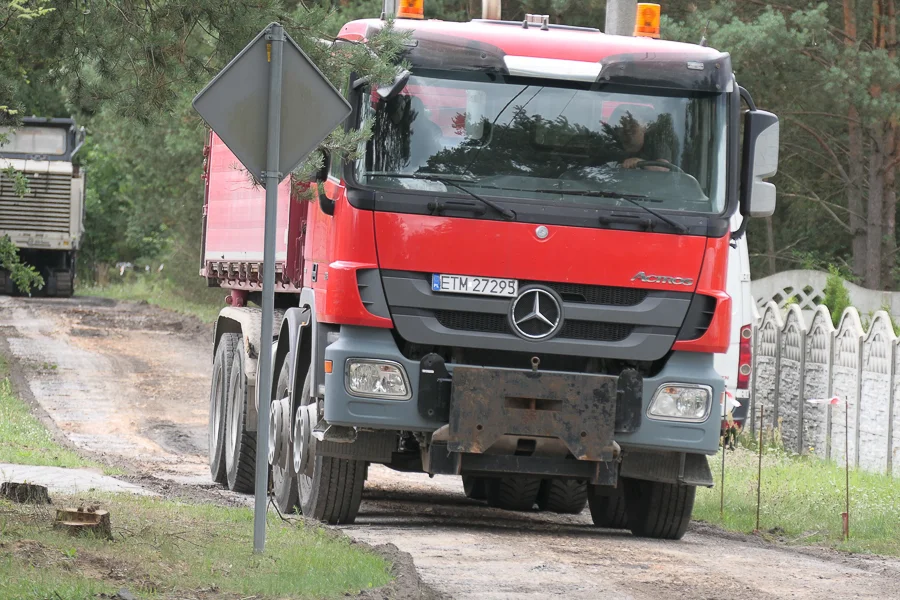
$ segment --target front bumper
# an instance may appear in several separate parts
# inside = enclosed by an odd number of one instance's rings
[[[466,397],[470,386],[454,386],[449,411],[435,410],[436,398],[421,395],[422,364],[401,354],[389,330],[344,326],[338,340],[326,348],[325,359],[333,361],[334,371],[325,376],[324,418],[329,424],[377,429],[433,432],[445,425],[451,424],[451,441],[460,452],[483,451],[503,425],[521,427],[527,423],[527,429],[499,432],[526,435],[558,435],[576,457],[592,460],[608,460],[614,442],[624,449],[640,448],[715,455],[719,445],[720,423],[718,401],[724,392],[724,382],[713,367],[713,354],[672,352],[664,368],[655,376],[643,378],[639,410],[636,405],[625,411],[621,408],[624,387],[620,377],[588,374],[540,372],[541,378],[527,378],[530,371],[487,369],[495,378],[500,371],[501,386],[491,388],[495,402],[484,402],[465,419],[457,399]],[[344,382],[344,366],[351,357],[395,361],[405,369],[413,396],[407,400],[356,397],[347,392]],[[658,386],[673,383],[691,383],[707,385],[713,388],[713,406],[708,419],[701,423],[654,420],[645,413]],[[539,416],[540,423],[513,418],[517,401],[539,398],[552,402],[562,400],[561,411],[524,411]],[[446,364],[450,379],[457,368],[460,376],[471,377],[478,370],[470,366]],[[485,418],[480,431],[472,418]],[[629,420],[621,418],[626,412],[640,413]],[[490,395],[483,390],[477,397],[490,399]],[[588,389],[592,395],[598,390],[596,398],[583,396]],[[626,426],[638,422],[638,427]],[[454,425],[457,437],[452,436]]]

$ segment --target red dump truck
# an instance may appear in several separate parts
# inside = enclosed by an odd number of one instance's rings
[[[731,215],[762,216],[774,211],[775,187],[763,180],[777,171],[778,119],[757,107],[733,75],[728,54],[707,47],[551,24],[545,16],[529,15],[525,21],[479,20],[463,23],[419,19],[400,10],[395,28],[411,33],[404,59],[411,69],[377,90],[356,75],[343,86],[353,110],[347,129],[372,121],[373,134],[359,160],[331,160],[320,175],[318,200],[303,200],[290,180],[279,186],[275,330],[260,332],[260,304],[265,192],[252,184],[229,149],[212,133],[206,146],[202,276],[229,293],[216,325],[209,427],[211,477],[236,491],[252,491],[257,428],[268,427],[271,491],[279,507],[332,523],[354,522],[370,463],[397,470],[461,476],[467,495],[504,509],[579,512],[588,504],[595,524],[658,538],[681,538],[690,519],[696,487],[713,485],[707,459],[718,447],[724,382],[714,367],[714,356],[729,349],[731,306],[725,285],[729,247],[744,231],[731,231]],[[346,23],[335,44],[364,42],[386,25],[382,19]],[[266,343],[273,343],[273,390],[256,390],[258,351]],[[270,423],[257,420],[257,397],[262,392],[273,398]]]

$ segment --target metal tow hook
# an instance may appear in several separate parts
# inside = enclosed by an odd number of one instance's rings
[[[533,372],[537,372],[539,368],[541,362],[539,357],[535,356],[531,358],[531,362],[532,370]]]

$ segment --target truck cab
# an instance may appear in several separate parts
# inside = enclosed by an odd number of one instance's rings
[[[764,181],[777,165],[778,118],[757,108],[735,79],[728,54],[704,46],[605,34],[593,29],[551,25],[546,17],[530,15],[525,21],[476,20],[466,24],[398,17],[393,27],[409,34],[404,65],[391,85],[376,86],[353,74],[345,87],[353,112],[344,125],[349,129],[372,125],[372,135],[353,159],[332,158],[316,202],[288,202],[293,186],[286,186],[276,282],[283,314],[274,345],[273,390],[253,390],[252,359],[254,317],[236,310],[259,290],[258,267],[239,258],[258,255],[257,246],[240,247],[228,218],[259,225],[262,212],[224,181],[240,176],[221,172],[234,159],[212,138],[204,239],[231,252],[209,251],[201,271],[212,284],[232,289],[217,326],[217,380],[232,382],[211,392],[210,458],[213,476],[235,488],[247,483],[240,448],[259,424],[249,397],[270,392],[269,456],[278,505],[331,523],[354,520],[369,464],[379,463],[398,470],[462,476],[468,495],[506,509],[579,512],[589,503],[595,524],[651,537],[680,538],[688,525],[696,487],[713,485],[706,457],[717,452],[725,385],[715,357],[728,351],[732,336],[732,303],[727,282],[734,218],[771,214],[775,187]],[[379,18],[345,24],[335,44],[367,42],[387,25]]]
[[[78,130],[72,118],[24,118],[18,127],[0,127],[6,143],[0,143],[0,169],[11,167],[25,176],[28,185],[24,195],[20,196],[10,178],[0,177],[0,236],[7,235],[18,248],[21,259],[41,272],[45,282],[44,292],[51,296],[70,296],[74,290],[75,257],[83,232],[84,210],[84,173],[72,160],[84,141],[84,130]],[[5,270],[0,270],[0,291],[10,294],[17,290]]]

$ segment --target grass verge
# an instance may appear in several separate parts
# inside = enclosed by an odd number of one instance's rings
[[[8,367],[5,359],[0,355],[0,463],[9,463],[39,466],[72,467],[93,467],[106,469],[101,465],[84,459],[75,452],[58,444],[37,418],[32,415],[29,409],[15,394],[8,376]]]
[[[252,554],[252,511],[247,508],[230,508],[127,495],[92,495],[88,497],[53,497],[57,506],[97,505],[110,511],[114,541],[81,536],[77,538],[51,528],[55,512],[48,506],[14,505],[0,501],[0,598],[34,599],[63,598],[70,600],[93,599],[100,593],[112,594],[124,587],[141,599],[195,598],[199,599],[278,598],[334,598],[389,583],[389,566],[383,559],[322,528],[299,521],[286,524],[273,514],[268,520],[266,553]]]
[[[886,475],[850,470],[850,541],[843,541],[841,513],[845,511],[845,472],[839,465],[810,456],[794,456],[777,449],[766,449],[763,456],[760,516],[760,530],[767,535],[774,535],[792,544],[819,545],[854,552],[900,556],[900,521],[897,517],[897,508],[900,504],[900,480]],[[730,530],[747,533],[755,530],[756,522],[758,456],[754,451],[740,447],[726,454],[724,515],[720,514],[721,453],[709,462],[717,485],[714,489],[699,488],[693,517]]]
[[[92,285],[78,286],[76,292],[77,296],[93,296],[125,301],[145,301],[164,309],[195,317],[206,323],[214,323],[223,304],[222,299],[226,293],[220,290],[211,291],[204,289],[202,293],[190,298],[184,296],[174,283],[164,278],[137,276],[137,277],[105,286]]]

